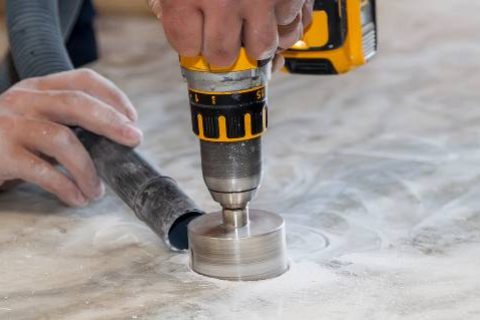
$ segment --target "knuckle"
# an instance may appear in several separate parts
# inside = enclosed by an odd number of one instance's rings
[[[30,78],[22,80],[18,84],[18,86],[22,88],[31,88],[29,89],[37,88],[41,88],[42,86],[42,78]]]
[[[73,106],[78,104],[82,102],[85,103],[85,100],[89,100],[89,96],[85,93],[80,91],[69,91],[67,92],[63,92],[59,94],[59,97],[62,103],[69,106]]]
[[[289,23],[285,25],[279,25],[278,28],[280,32],[284,32],[287,33],[296,30],[301,23],[302,21],[302,16],[301,14],[297,14],[293,20]]]
[[[102,114],[97,116],[98,118],[102,117],[107,125],[110,126],[123,125],[124,121],[122,121],[120,115],[119,117],[119,113],[113,110],[108,109],[104,111],[106,112],[102,112]]]
[[[18,87],[13,87],[4,93],[2,96],[3,101],[5,102],[7,106],[11,105],[15,105],[19,103],[25,96],[25,90],[22,89]]]
[[[285,1],[281,1],[276,8],[277,21],[281,25],[287,25],[291,23],[295,20],[297,16],[302,10],[305,3],[305,0],[299,1],[294,1],[289,0]]]
[[[45,177],[50,170],[50,166],[47,163],[36,158],[32,158],[30,159],[31,167],[40,177]],[[52,179],[51,184],[52,188],[55,186],[54,179]],[[49,183],[50,179],[49,179],[44,183]]]
[[[297,14],[296,12],[289,12],[288,14],[284,14],[284,15],[278,18],[278,21],[279,25],[284,26],[290,25],[293,21],[295,21]]]
[[[279,31],[280,41],[281,46],[285,48],[290,46],[292,45],[302,37],[303,33],[303,24],[301,19],[296,19],[293,23],[287,26],[283,27],[279,27]]]
[[[52,126],[52,132],[53,140],[54,144],[58,146],[63,148],[67,147],[71,147],[77,143],[77,139],[73,132],[71,130],[64,126],[58,125],[54,125],[56,126]]]
[[[95,71],[91,69],[87,68],[81,68],[76,71],[81,80],[88,82],[97,81],[101,76]]]

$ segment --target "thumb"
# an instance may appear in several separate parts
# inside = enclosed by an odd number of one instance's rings
[[[280,71],[283,67],[285,63],[285,61],[284,57],[280,54],[277,53],[274,58],[273,60],[272,67],[272,72],[274,73]]]

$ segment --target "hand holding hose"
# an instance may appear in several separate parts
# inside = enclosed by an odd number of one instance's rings
[[[31,78],[20,82],[0,96],[0,186],[17,179],[31,182],[56,195],[64,202],[73,206],[84,206],[90,201],[103,195],[103,186],[96,172],[93,162],[88,153],[73,132],[68,126],[78,126],[127,146],[137,146],[143,136],[134,123],[137,117],[136,111],[124,93],[108,80],[91,70],[85,69],[55,74],[38,78]],[[66,169],[67,173],[55,169],[52,162],[58,163]]]

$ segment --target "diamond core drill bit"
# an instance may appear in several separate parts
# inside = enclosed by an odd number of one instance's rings
[[[279,276],[288,269],[284,220],[276,214],[255,210],[249,210],[249,204],[260,185],[262,174],[262,137],[267,127],[267,103],[266,86],[270,77],[271,63],[267,61],[258,61],[250,59],[243,48],[233,67],[225,68],[216,68],[209,65],[202,57],[190,58],[181,57],[182,72],[188,83],[191,108],[193,130],[200,140],[202,171],[205,182],[214,200],[221,205],[222,210],[193,220],[188,227],[191,267],[195,272],[215,278],[231,280],[259,280]]]

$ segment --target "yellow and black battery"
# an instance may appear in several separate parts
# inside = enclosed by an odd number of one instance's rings
[[[297,42],[294,46],[282,53],[286,60],[285,70],[291,73],[320,75],[339,74],[346,73],[364,64],[376,54],[378,36],[377,31],[376,8],[375,0],[316,0],[314,4],[313,21],[305,33],[303,39]]]

